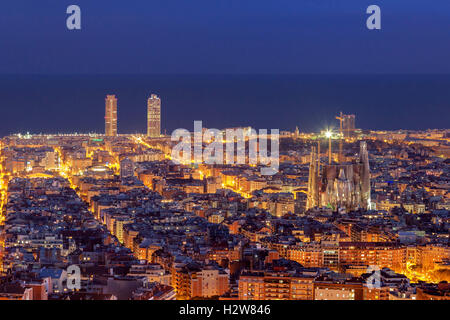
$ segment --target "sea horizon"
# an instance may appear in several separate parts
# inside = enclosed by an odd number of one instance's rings
[[[276,129],[292,131],[297,127],[303,132],[317,132],[326,128],[337,126],[336,115],[340,112],[356,115],[356,127],[366,130],[412,130],[447,129],[450,112],[450,75],[446,74],[245,74],[97,74],[93,75],[73,74],[18,74],[12,75],[0,75],[0,92],[4,113],[0,136],[18,133],[48,134],[82,132],[104,132],[104,99],[107,94],[115,94],[118,99],[118,133],[146,133],[146,100],[153,92],[162,99],[162,131],[168,134],[178,128],[193,129],[193,120],[202,120],[204,127],[215,128],[250,126],[256,129]]]

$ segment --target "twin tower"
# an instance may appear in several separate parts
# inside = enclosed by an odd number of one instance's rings
[[[156,94],[152,94],[148,100],[147,105],[147,135],[150,137],[160,137],[161,133],[161,100]],[[115,95],[107,95],[105,101],[105,136],[117,136],[117,99]]]

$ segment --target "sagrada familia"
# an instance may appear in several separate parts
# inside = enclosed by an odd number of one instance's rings
[[[318,207],[330,207],[334,210],[349,212],[360,209],[369,210],[371,201],[370,196],[370,173],[368,153],[366,142],[362,141],[360,145],[359,157],[351,163],[327,164],[321,164],[319,154],[314,146],[312,149],[308,185],[307,209]]]

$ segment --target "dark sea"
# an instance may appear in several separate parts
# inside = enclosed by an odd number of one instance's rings
[[[267,129],[294,130],[297,125],[302,132],[318,131],[330,126],[339,126],[335,117],[340,111],[356,115],[356,127],[364,129],[377,129],[382,130],[407,129],[450,128],[450,75],[0,75],[1,136],[13,133],[52,133],[91,132],[104,133],[104,100],[106,94],[115,94],[118,99],[118,133],[146,133],[146,107],[148,95],[155,93],[162,98],[162,130],[169,134],[176,128],[193,129],[193,120],[203,120],[203,127],[218,128],[241,126],[251,126],[257,129]]]

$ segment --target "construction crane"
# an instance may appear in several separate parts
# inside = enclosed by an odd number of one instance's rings
[[[343,140],[342,142],[343,136],[343,121],[344,119],[342,111],[341,111],[339,116],[336,116],[336,119],[339,120],[340,124],[340,129],[339,131],[340,133],[339,150],[339,154],[338,158],[339,162],[342,162],[343,160],[343,153],[342,155],[343,149]]]

